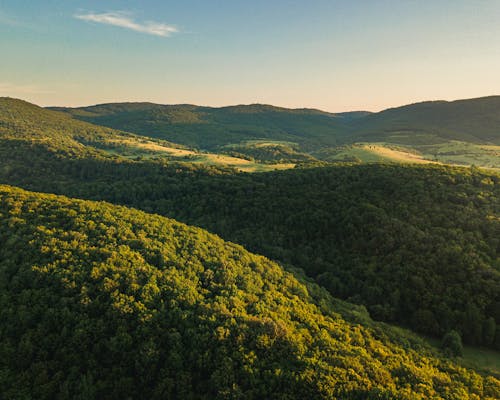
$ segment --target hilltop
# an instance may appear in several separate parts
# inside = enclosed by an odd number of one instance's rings
[[[403,144],[420,145],[440,143],[451,140],[475,143],[500,145],[500,95],[479,98],[453,101],[428,101],[385,110],[381,112],[368,115],[354,121],[352,127],[356,141],[383,141]]]

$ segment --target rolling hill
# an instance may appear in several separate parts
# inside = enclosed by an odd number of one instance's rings
[[[3,119],[4,136],[0,141],[0,182],[21,186],[27,189],[118,203],[169,216],[203,227],[274,259],[303,269],[336,296],[366,305],[375,318],[408,326],[420,332],[439,337],[452,329],[460,331],[465,341],[494,347],[500,344],[499,286],[498,220],[499,210],[498,175],[469,169],[352,165],[300,170],[254,176],[238,174],[233,170],[204,164],[174,163],[147,158],[139,160],[91,147],[87,155],[74,156],[63,147],[87,149],[78,130],[90,131],[84,141],[102,145],[102,137],[136,141],[137,145],[152,147],[159,143],[73,120],[63,114],[15,101],[14,106],[22,105],[21,110],[5,107],[2,114],[18,116]]]
[[[241,157],[203,152],[199,152],[165,140],[147,139],[141,136],[77,120],[64,113],[49,110],[21,100],[9,98],[0,98],[0,153],[4,158],[4,167],[12,166],[7,160],[11,158],[23,159],[23,154],[36,154],[43,158],[50,157],[82,159],[87,158],[105,158],[123,162],[128,161],[154,160],[173,161],[177,163],[183,163],[229,167],[250,172],[289,168],[294,167],[293,163],[270,163],[264,164]]]
[[[255,154],[255,148],[245,149],[247,143],[256,141],[276,146],[283,142],[291,144],[297,152],[325,160],[333,161],[356,160],[369,162],[376,158],[396,162],[413,162],[412,157],[402,159],[371,150],[359,152],[359,146],[346,152],[345,145],[371,145],[390,150],[394,146],[405,146],[404,153],[415,153],[425,160],[449,164],[474,165],[500,169],[500,95],[480,98],[454,101],[432,101],[413,104],[386,110],[377,113],[357,112],[335,114],[306,109],[287,109],[264,105],[255,105],[214,108],[189,105],[162,105],[147,103],[116,103],[77,108],[53,108],[70,114],[75,118],[146,136],[159,138],[199,148],[219,151],[229,146],[238,146],[242,154]]]
[[[422,145],[440,143],[452,140],[473,143],[500,145],[500,95],[480,98],[452,101],[435,101],[423,102],[390,109],[354,120],[352,124],[353,138],[357,141],[382,141],[394,143],[414,145]]]
[[[287,272],[277,264],[197,228],[190,227],[169,219],[117,206],[29,192],[0,185],[0,381],[3,398],[81,399],[166,398],[198,399],[225,398],[258,399],[264,398],[355,399],[492,399],[500,397],[500,381],[490,376],[484,377],[441,358],[422,342],[410,334],[370,321],[361,308],[336,301],[317,286]]]
[[[315,141],[322,145],[350,142],[368,141],[387,142],[412,145],[440,143],[451,140],[487,144],[500,144],[500,95],[480,98],[454,101],[429,101],[388,109],[377,113],[359,112],[333,114],[309,109],[287,109],[264,105],[255,105],[215,108],[186,105],[163,105],[148,103],[116,103],[77,108],[52,108],[68,113],[76,118],[102,125],[147,136],[157,136],[165,139],[200,147],[214,147],[249,140],[263,139],[296,141],[302,144],[309,142],[308,147],[313,147]]]
[[[310,109],[289,109],[257,104],[216,108],[187,105],[162,105],[147,103],[118,103],[71,109],[67,108],[53,108],[53,109],[66,112],[78,119],[150,137],[155,137],[203,149],[215,150],[224,145],[235,144],[250,140],[290,141],[298,143],[303,150],[335,145],[339,134],[347,128],[347,123],[365,114],[362,113],[348,113],[337,115]]]
[[[185,170],[140,168],[130,169],[101,164],[86,166],[85,176],[62,169],[48,181],[35,174],[18,180],[9,178],[8,183],[21,184],[25,187],[86,198],[107,200],[174,217],[185,222],[200,226],[276,260],[302,268],[335,296],[366,305],[375,318],[407,325],[420,332],[439,337],[452,329],[458,329],[467,343],[499,347],[500,264],[498,239],[500,230],[499,175],[482,172],[440,167],[402,167],[385,165],[330,167],[289,171],[258,175],[235,175],[206,170]]]

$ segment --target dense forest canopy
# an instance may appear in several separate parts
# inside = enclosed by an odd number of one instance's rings
[[[47,110],[24,101],[10,98],[0,98],[0,137],[2,141],[14,140],[43,145],[55,152],[60,152],[68,156],[85,156],[94,155],[99,152],[92,145],[114,137],[129,137],[130,135],[104,127],[97,126],[70,118],[66,114]]]
[[[500,335],[499,218],[499,178],[497,174],[463,168],[381,165],[323,167],[264,174],[239,174],[213,167],[122,161],[94,158],[73,160],[54,157],[42,148],[24,148],[19,144],[2,150],[7,166],[0,170],[1,181],[35,190],[71,195],[75,197],[106,200],[177,218],[182,221],[200,226],[276,260],[301,268],[335,296],[366,305],[374,318],[406,325],[420,332],[440,337],[453,329],[461,333],[465,342],[499,348]]]
[[[335,301],[316,285],[298,279],[277,264],[197,228],[188,227],[172,220],[113,205],[32,193],[0,185],[0,381],[3,398],[86,398],[180,398],[184,399],[227,398],[421,399],[428,398],[465,399],[492,399],[500,397],[500,382],[492,377],[484,377],[439,358],[412,336],[372,322],[353,308],[350,312],[365,321],[363,326],[336,313]]]

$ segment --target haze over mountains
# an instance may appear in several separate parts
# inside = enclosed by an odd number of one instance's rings
[[[334,114],[313,110],[294,110],[258,105],[217,108],[124,103],[73,109],[47,109],[16,99],[0,98],[0,310],[0,383],[8,397],[71,398],[80,394],[85,398],[203,398],[492,399],[500,397],[499,366],[467,355],[484,351],[497,361],[500,344],[500,177],[499,173],[500,96],[454,102],[426,102],[372,114],[361,112]],[[458,340],[439,351],[414,334]],[[465,167],[438,165],[435,157],[461,157]],[[371,157],[380,156],[398,163],[371,163]],[[479,160],[494,170],[476,168],[470,160]],[[461,359],[461,340],[469,346]]]

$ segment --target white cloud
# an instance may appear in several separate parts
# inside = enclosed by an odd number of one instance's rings
[[[146,21],[142,23],[135,22],[126,12],[108,12],[97,14],[91,13],[74,15],[75,18],[86,21],[112,25],[152,35],[167,37],[174,33],[178,32],[178,29],[174,26],[150,21]]]

